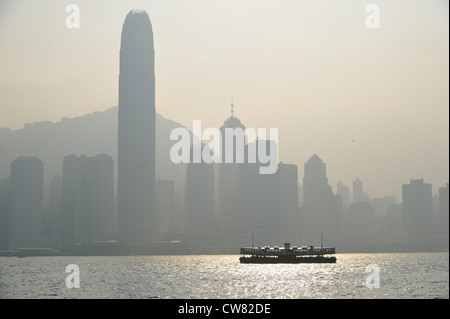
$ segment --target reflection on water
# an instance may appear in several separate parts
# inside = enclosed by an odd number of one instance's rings
[[[109,257],[29,257],[25,258],[7,257],[0,257],[0,298],[212,298],[264,299],[275,298],[279,299],[296,298],[449,298],[449,253],[388,253],[386,254],[337,254],[337,264],[239,264],[239,255],[187,256],[131,256]],[[68,264],[77,264],[80,269],[80,288],[68,289],[64,283],[68,274],[65,270]],[[366,266],[373,264],[379,267],[379,288],[369,289],[366,285],[366,278],[374,273],[366,272]]]

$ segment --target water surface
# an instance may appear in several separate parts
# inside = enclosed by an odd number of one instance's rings
[[[239,255],[152,256],[62,257],[0,257],[0,298],[134,298],[206,298],[210,299],[223,298],[243,299],[250,298],[262,299],[325,298],[449,298],[449,253],[374,253],[372,254],[337,254],[337,264],[239,264]],[[77,264],[80,270],[80,288],[66,288],[66,266],[70,264]],[[365,284],[369,276],[375,276],[376,266],[379,271],[379,288],[370,288]],[[375,280],[369,280],[369,286],[375,284]],[[372,268],[370,272],[365,271],[370,264]]]

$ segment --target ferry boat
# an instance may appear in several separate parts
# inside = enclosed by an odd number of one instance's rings
[[[252,247],[242,247],[239,252],[243,255],[251,255],[249,256],[244,256],[240,257],[240,262],[243,263],[336,263],[336,257],[330,255],[335,254],[335,247],[327,247],[301,246],[299,247],[293,246],[289,243],[285,243],[283,247],[274,246]]]

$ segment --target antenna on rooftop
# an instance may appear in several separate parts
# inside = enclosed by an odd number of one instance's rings
[[[231,117],[235,117],[233,116],[234,110],[233,97],[231,97]]]

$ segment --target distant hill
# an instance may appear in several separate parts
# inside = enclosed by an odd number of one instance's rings
[[[117,185],[117,146],[118,124],[118,107],[116,106],[102,112],[97,112],[74,118],[62,118],[60,122],[38,122],[31,124],[26,124],[23,129],[15,130],[4,129],[0,128],[0,179],[10,175],[10,164],[17,156],[38,156],[44,163],[44,190],[47,191],[51,178],[56,174],[62,175],[62,162],[64,157],[70,154],[93,156],[104,153],[112,156],[114,160],[115,174],[115,189]],[[157,179],[174,180],[178,191],[184,187],[185,175],[185,164],[172,164],[169,156],[171,146],[177,141],[170,141],[170,133],[173,128],[184,126],[165,118],[159,114],[156,114],[156,173]]]

